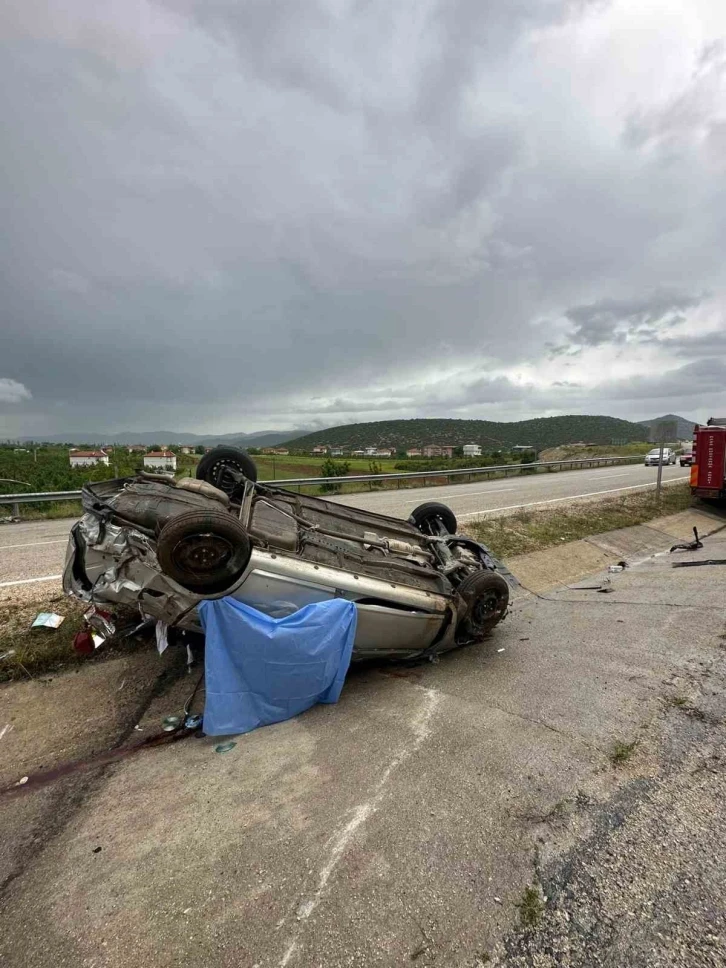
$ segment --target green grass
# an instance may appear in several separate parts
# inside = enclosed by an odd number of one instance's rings
[[[664,486],[660,502],[652,489],[598,500],[564,503],[555,509],[523,510],[507,516],[482,518],[468,523],[464,530],[489,547],[495,555],[506,559],[611,530],[641,524],[659,517],[687,509],[693,504],[688,483],[680,482]]]
[[[64,502],[50,502],[31,505],[20,505],[20,516],[22,520],[39,520],[63,518],[78,518],[83,514],[81,501],[66,501]],[[9,514],[12,509],[7,506],[3,506],[3,510]]]
[[[526,928],[535,928],[542,918],[544,907],[539,889],[536,885],[528,885],[523,892],[522,900],[515,905],[519,908],[520,919],[521,925]]]
[[[619,740],[614,743],[609,755],[610,760],[613,765],[620,765],[628,761],[634,753],[637,746],[637,741],[627,742]]]
[[[615,445],[597,445],[586,447],[579,447],[571,445],[564,445],[542,451],[539,455],[539,460],[548,461],[618,456],[641,456],[647,453],[653,445],[646,442],[632,442],[627,444]]]
[[[57,595],[40,604],[21,605],[11,602],[3,602],[0,606],[0,656],[8,652],[13,653],[0,661],[0,682],[25,679],[43,675],[107,657],[112,654],[118,643],[112,638],[105,643],[97,656],[79,656],[72,647],[74,636],[83,624],[83,614],[88,606],[62,595]],[[30,625],[37,614],[42,611],[53,612],[65,616],[64,621],[57,630],[41,628],[31,630]],[[130,625],[138,615],[136,611],[116,607],[114,611],[117,627]],[[136,641],[124,640],[124,652],[136,647]]]

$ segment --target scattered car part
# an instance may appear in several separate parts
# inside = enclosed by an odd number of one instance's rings
[[[671,553],[677,550],[683,550],[692,551],[697,550],[703,547],[703,545],[699,538],[697,528],[695,525],[693,528],[694,537],[694,541],[674,544],[670,549]]]
[[[36,616],[31,625],[31,629],[38,628],[45,628],[54,630],[58,629],[63,622],[65,617],[56,613],[42,612]]]
[[[673,562],[672,568],[679,568],[696,567],[716,565],[726,565],[726,559],[709,559],[705,560],[697,561]]]

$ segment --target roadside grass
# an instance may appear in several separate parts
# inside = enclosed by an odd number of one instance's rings
[[[34,505],[20,504],[20,514],[21,520],[42,520],[66,518],[79,518],[82,513],[82,506],[80,501],[68,501],[64,502],[51,502]],[[11,510],[5,506],[4,511]]]
[[[650,450],[653,445],[646,442],[632,442],[627,444],[615,445],[595,445],[582,447],[571,445],[563,445],[547,449],[540,452],[538,460],[547,461],[617,456],[642,456]]]
[[[620,765],[628,761],[634,753],[637,746],[637,740],[630,742],[626,742],[619,740],[613,744],[609,754],[610,761],[614,765]]]
[[[114,652],[115,644],[113,638],[107,641],[96,656],[80,656],[74,651],[72,643],[75,635],[83,623],[83,614],[88,606],[62,595],[57,595],[43,602],[23,605],[10,601],[0,603],[0,657],[12,652],[0,660],[0,683],[39,676],[109,657]],[[30,626],[38,612],[54,612],[64,616],[64,621],[58,629],[37,628],[31,630]],[[116,625],[129,624],[123,620],[138,614],[114,608]],[[137,644],[135,639],[124,640],[123,648],[125,652],[132,650]]]
[[[532,928],[537,926],[541,919],[544,911],[544,907],[539,889],[534,885],[528,885],[523,892],[522,900],[516,904],[519,910],[521,925],[526,928]]]
[[[556,508],[525,509],[506,516],[486,517],[468,522],[461,529],[489,547],[495,555],[505,559],[554,546],[564,541],[572,541],[611,530],[641,524],[659,517],[685,510],[693,505],[688,483],[679,482],[664,486],[659,502],[652,489],[596,500],[564,503]]]

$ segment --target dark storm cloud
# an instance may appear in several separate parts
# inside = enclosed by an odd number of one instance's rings
[[[170,0],[78,1],[11,0],[0,35],[0,118],[4,134],[0,276],[3,293],[0,417],[11,433],[81,427],[110,430],[159,425],[223,431],[294,425],[301,413],[397,415],[501,412],[577,405],[588,409],[588,351],[605,349],[634,334],[655,352],[677,353],[705,292],[722,301],[724,205],[722,190],[724,123],[718,96],[724,50],[711,35],[691,51],[693,75],[661,96],[623,84],[617,56],[582,74],[582,52],[595,36],[617,54],[618,21],[606,20],[619,4],[536,0],[427,0],[404,2]],[[547,379],[516,368],[544,366],[561,352]],[[577,49],[581,23],[591,39]]]
[[[721,394],[726,383],[726,363],[720,360],[704,359],[689,363],[672,370],[650,374],[624,380],[610,382],[597,390],[601,394],[610,398],[622,395],[629,400],[664,400],[678,398],[690,401],[692,406],[693,398],[707,398],[712,395]]]

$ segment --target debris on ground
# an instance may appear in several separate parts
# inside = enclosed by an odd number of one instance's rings
[[[679,562],[673,563],[672,567],[675,568],[696,567],[718,565],[726,565],[726,559],[706,559],[708,560]]]
[[[40,612],[35,618],[31,625],[31,628],[46,628],[54,630],[59,628],[62,623],[63,623],[65,616],[52,612]]]
[[[699,539],[697,527],[693,526],[694,537],[694,541],[690,542],[676,543],[670,549],[671,553],[678,550],[694,551],[703,547],[703,543]]]

